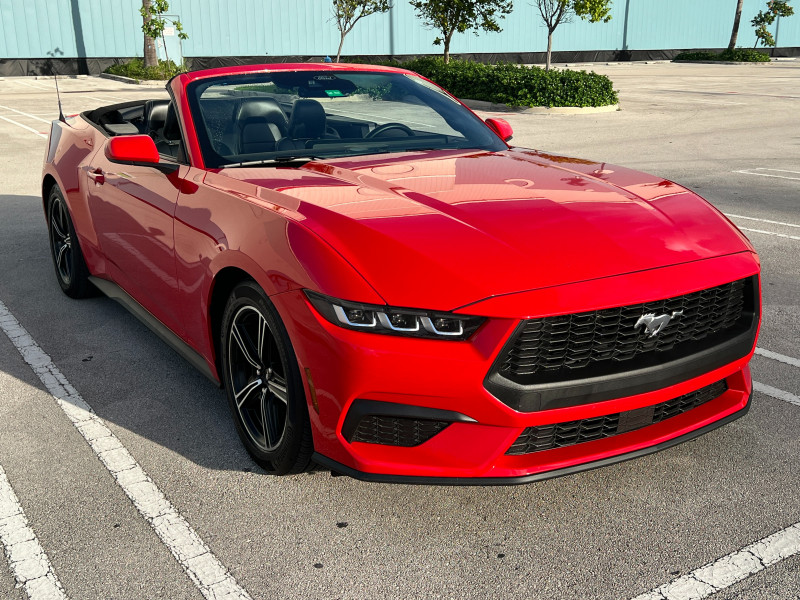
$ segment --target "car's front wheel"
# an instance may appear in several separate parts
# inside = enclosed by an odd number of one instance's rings
[[[51,188],[48,198],[47,209],[48,226],[51,254],[59,284],[66,295],[77,299],[86,297],[91,295],[93,291],[89,278],[89,272],[84,259],[67,205],[59,188],[55,185]]]
[[[275,309],[261,288],[252,281],[240,283],[231,293],[224,312],[221,335],[223,382],[239,436],[250,454],[264,469],[279,475],[302,472],[308,467],[313,449],[306,399],[296,359],[287,333]]]

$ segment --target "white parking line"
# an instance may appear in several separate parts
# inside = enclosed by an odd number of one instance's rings
[[[24,587],[30,600],[66,600],[67,596],[33,530],[29,527],[27,519],[16,495],[7,478],[4,469],[0,465],[0,542],[4,546],[9,566],[19,585]]]
[[[800,368],[800,359],[795,358],[767,350],[760,347],[756,347],[755,353],[761,356]]]
[[[800,240],[800,236],[794,236],[786,234],[779,233],[749,228],[739,226],[739,230],[758,233],[789,239],[796,240]]]
[[[797,396],[789,392],[758,382],[754,381],[753,384],[755,390],[770,396],[798,406],[800,406],[800,397]]]
[[[772,224],[791,227],[800,228],[800,224],[796,224],[776,221],[772,220],[757,218],[749,217],[740,215],[726,214],[729,218],[734,218],[741,219],[750,220]]]
[[[53,119],[47,120],[35,115],[14,109],[6,106],[0,105],[0,109],[8,110],[20,115],[27,117],[49,124],[51,123]]]
[[[0,115],[0,119],[8,122],[18,126],[31,132],[43,138],[47,138],[47,135],[36,130],[30,127],[7,117],[1,116]]]
[[[208,600],[250,600],[250,596],[236,581],[203,541],[158,488],[119,440],[95,413],[46,354],[0,300],[0,327],[55,399],[57,403],[111,474],[139,512],[153,528],[158,536],[169,549],[195,585]]]
[[[49,88],[38,85],[36,85],[30,82],[26,82],[17,80],[14,80],[15,82],[27,87],[39,90],[48,90]]]
[[[800,172],[787,170],[764,168],[757,168],[755,169],[747,169],[734,171],[734,173],[774,178],[778,178],[792,180],[800,180]],[[776,172],[797,174],[798,176],[795,177],[782,175],[778,175],[770,173],[754,172],[756,171],[771,171]]]
[[[795,523],[785,529],[760,540],[740,550],[727,555],[651,591],[636,597],[634,600],[700,600],[720,591],[784,559],[800,553],[800,523]]]

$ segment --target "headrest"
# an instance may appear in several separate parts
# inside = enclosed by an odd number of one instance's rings
[[[165,119],[163,134],[164,139],[171,141],[180,141],[180,129],[175,108],[173,103],[170,102]]]
[[[311,99],[298,99],[293,103],[293,107],[289,123],[289,137],[294,138],[321,138],[325,136],[326,128],[326,115],[322,104],[315,100]]]
[[[166,120],[169,102],[168,100],[147,100],[144,106],[143,112],[146,129],[145,133],[159,130],[163,128]]]
[[[236,121],[241,127],[247,119],[263,119],[270,123],[276,123],[283,134],[287,128],[287,119],[285,114],[277,101],[271,98],[252,98],[244,100],[239,108]]]

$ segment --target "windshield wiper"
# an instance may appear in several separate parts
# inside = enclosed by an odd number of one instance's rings
[[[268,159],[224,164],[217,168],[233,168],[257,166],[269,166],[273,165],[280,166],[284,166],[293,163],[301,163],[299,166],[308,162],[321,159],[322,157],[316,155],[306,154],[291,154],[278,156]]]

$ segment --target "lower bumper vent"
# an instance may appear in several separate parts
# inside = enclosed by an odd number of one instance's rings
[[[526,428],[505,454],[510,455],[523,455],[603,439],[645,427],[684,413],[703,404],[719,397],[728,389],[726,382],[722,380],[694,392],[654,405],[634,410],[585,419]]]
[[[406,447],[417,446],[427,441],[447,427],[450,422],[372,415],[362,417],[352,436],[351,441],[367,443]]]

